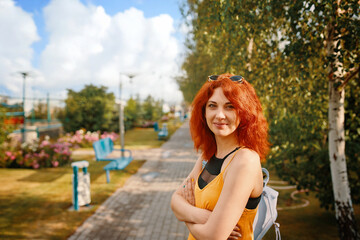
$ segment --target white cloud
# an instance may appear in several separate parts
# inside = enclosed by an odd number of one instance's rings
[[[135,8],[131,8],[112,16],[107,15],[102,6],[86,6],[76,0],[53,0],[44,10],[47,29],[50,35],[50,40],[41,57],[40,69],[44,74],[48,88],[58,88],[59,82],[65,88],[70,88],[77,85],[82,86],[89,83],[108,86],[117,96],[121,72],[126,74],[131,72],[137,74],[132,84],[123,76],[123,95],[126,99],[131,94],[140,94],[143,99],[149,94],[155,94],[160,95],[163,86],[173,86],[168,94],[163,95],[166,100],[180,101],[182,97],[176,86],[165,81],[173,82],[173,80],[164,78],[162,83],[154,78],[154,73],[169,75],[177,71],[176,58],[179,53],[177,39],[171,35],[174,33],[173,20],[169,15],[162,15],[151,18],[145,18],[143,12]]]
[[[15,5],[11,0],[1,0],[0,3],[0,79],[0,94],[12,93],[21,97],[22,91],[22,79],[19,73],[21,71],[32,71],[31,61],[33,54],[33,50],[30,45],[39,40],[36,27],[31,15]]]
[[[171,76],[175,76],[179,70],[177,59],[179,55],[179,43],[175,36],[174,22],[171,16],[165,14],[150,18],[145,18],[143,12],[135,8],[131,8],[123,12],[119,12],[113,16],[108,15],[102,6],[85,5],[78,0],[53,0],[43,9],[46,28],[50,40],[41,54],[39,68],[32,70],[38,75],[32,83],[32,88],[44,92],[50,92],[57,96],[63,95],[65,89],[70,88],[78,91],[86,84],[105,85],[118,96],[119,80],[123,80],[123,96],[127,98],[131,95],[140,94],[143,99],[150,94],[157,98],[163,98],[167,101],[178,102],[182,100],[182,95]],[[22,70],[26,66],[31,69],[31,59],[32,53],[31,44],[39,39],[36,33],[36,27],[30,15],[14,5],[10,0],[4,2],[14,10],[5,17],[0,11],[0,32],[8,31],[5,27],[13,24],[23,30],[21,36],[19,32],[9,30],[9,39],[4,45],[0,36],[0,46],[12,46],[14,39],[19,39],[19,45],[23,48],[16,46],[19,58],[23,59],[23,67],[19,68],[16,64],[18,58],[7,55],[0,57],[0,69],[7,66],[3,63],[7,61],[14,65],[13,71]],[[120,76],[120,72],[124,74],[131,73],[136,74],[131,84],[125,75]],[[31,25],[31,27],[20,27],[25,24]],[[1,78],[0,84],[5,84]]]

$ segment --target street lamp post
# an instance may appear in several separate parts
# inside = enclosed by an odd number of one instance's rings
[[[124,143],[124,132],[125,134],[124,125],[124,108],[122,100],[122,85],[121,72],[120,74],[120,78],[119,93],[120,97],[119,112],[119,130],[120,136],[121,152],[121,156],[124,157],[124,148],[125,150]],[[133,74],[127,74],[127,75],[130,79],[130,81],[136,76]]]
[[[20,72],[21,75],[22,73],[23,79],[23,116],[24,118],[22,132],[22,143],[24,143],[26,138],[26,123],[25,106],[25,98],[26,100],[25,93],[25,87],[26,77],[30,74],[27,72]]]
[[[122,86],[121,75],[120,77],[120,84],[119,93],[120,97],[119,110],[119,131],[120,137],[121,151],[121,156],[124,157],[124,150],[123,152],[124,146],[124,127],[123,112],[122,95]]]

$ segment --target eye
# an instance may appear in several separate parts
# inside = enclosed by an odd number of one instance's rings
[[[226,108],[229,109],[233,109],[236,108],[232,105],[227,105]]]
[[[215,108],[217,106],[213,103],[209,103],[208,106],[210,108]]]

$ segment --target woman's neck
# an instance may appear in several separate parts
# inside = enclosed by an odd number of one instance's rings
[[[231,135],[232,136],[222,137],[216,137],[217,150],[215,156],[219,158],[221,158],[225,156],[230,152],[240,145],[238,143],[238,142],[235,136]]]

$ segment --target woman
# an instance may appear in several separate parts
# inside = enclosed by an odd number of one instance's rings
[[[191,172],[181,185],[172,196],[171,205],[173,212],[179,220],[185,222],[190,232],[189,239],[253,239],[253,233],[252,224],[255,217],[263,186],[263,179],[260,160],[264,160],[269,148],[268,137],[268,127],[267,122],[262,113],[262,107],[253,87],[244,79],[240,76],[234,76],[230,74],[212,75],[202,87],[193,101],[190,123],[190,129],[195,148],[202,153]],[[202,168],[203,159],[206,163],[205,168]]]

